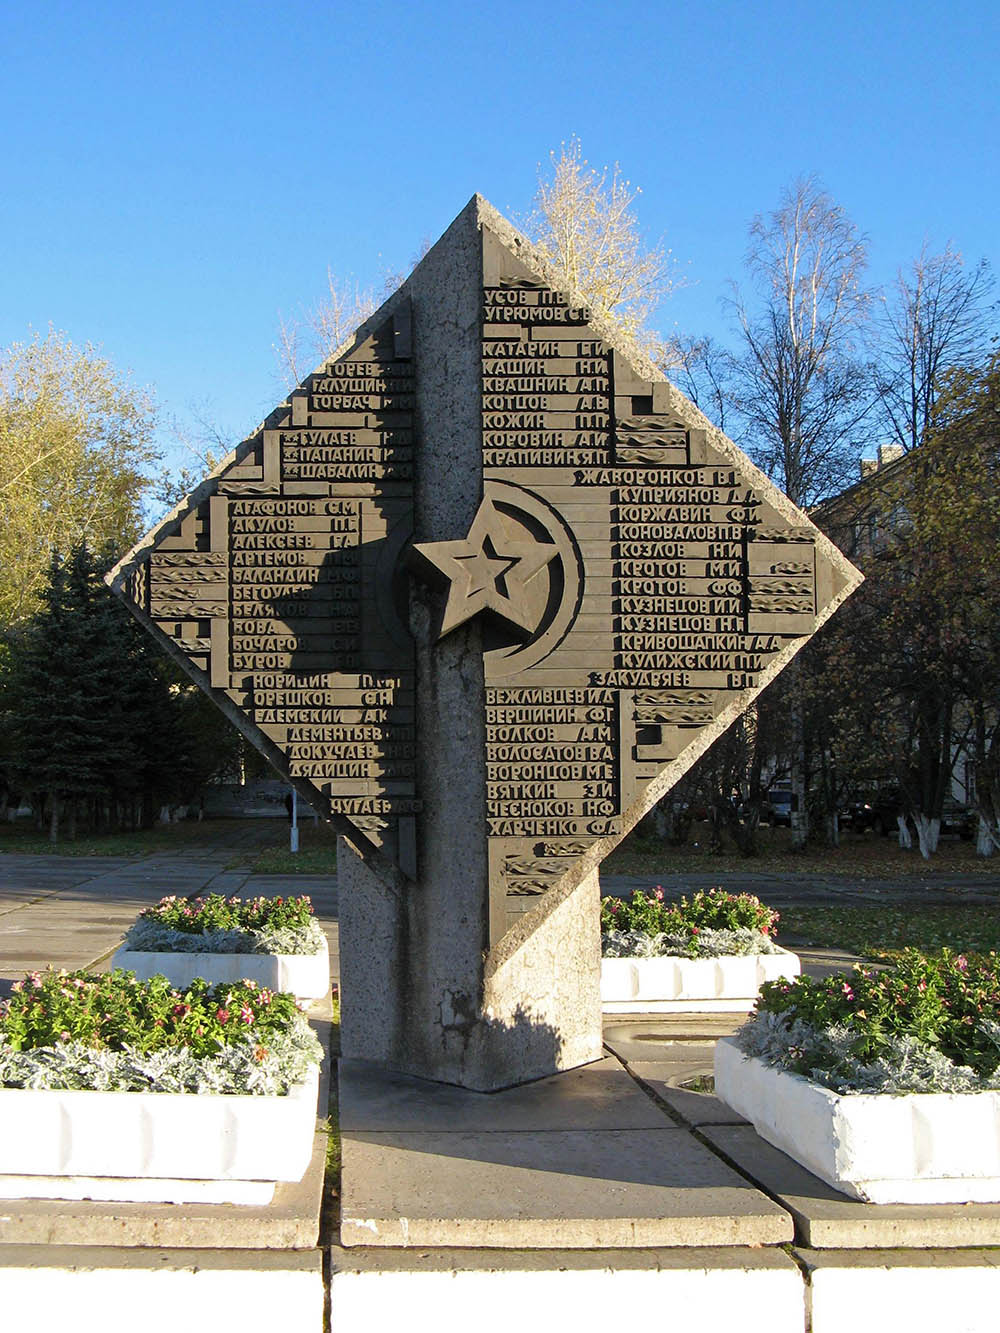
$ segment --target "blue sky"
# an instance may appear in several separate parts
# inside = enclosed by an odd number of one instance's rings
[[[282,396],[272,348],[280,317],[321,298],[327,267],[367,282],[407,265],[425,238],[436,239],[476,189],[511,216],[528,210],[540,162],[575,134],[592,164],[615,163],[643,190],[636,207],[647,235],[669,245],[690,285],[660,312],[664,331],[726,333],[720,298],[740,272],[749,220],[776,205],[780,191],[798,175],[814,172],[870,239],[871,278],[884,283],[928,241],[936,249],[950,240],[969,258],[997,260],[1000,8],[996,1],[825,3],[526,4],[386,3],[59,3],[0,0],[0,124],[4,126],[0,207],[0,346],[54,323],[78,343],[92,342],[156,393],[165,421],[197,406],[236,440]],[[165,426],[162,443],[181,461]]]

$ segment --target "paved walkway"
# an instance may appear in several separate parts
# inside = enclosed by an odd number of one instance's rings
[[[251,875],[249,866],[227,869],[237,852],[255,847],[255,840],[237,825],[231,836],[215,836],[208,845],[138,857],[82,857],[0,854],[0,994],[27,971],[52,965],[74,969],[103,970],[137,913],[169,893],[184,896],[213,892],[245,896],[309,894],[330,941],[332,975],[339,975],[336,877],[332,876],[290,875]]]
[[[25,972],[52,964],[69,968],[106,969],[112,953],[139,911],[167,894],[189,895],[216,892],[243,896],[309,893],[330,940],[332,972],[339,977],[338,910],[336,876],[306,875],[251,875],[249,854],[261,845],[262,830],[255,821],[207,833],[204,845],[151,853],[144,857],[83,857],[0,854],[0,993]],[[755,892],[778,908],[797,902],[836,901],[868,905],[904,901],[923,905],[966,903],[1000,904],[1000,875],[955,875],[933,871],[920,878],[868,881],[833,875],[742,872],[651,876],[608,876],[601,879],[604,893],[623,894],[659,880],[670,895],[716,885]],[[838,950],[816,950],[807,960],[810,971],[849,966],[853,957]],[[248,865],[227,868],[246,853]]]

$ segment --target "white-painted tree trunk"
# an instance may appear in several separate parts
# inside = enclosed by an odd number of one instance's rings
[[[904,815],[897,816],[899,846],[903,849],[908,850],[912,848],[912,839],[907,821]]]
[[[915,817],[918,839],[919,850],[924,859],[929,859],[937,850],[940,832],[940,818],[934,818],[918,813]]]
[[[986,858],[991,857],[1000,845],[1000,829],[991,827],[989,823],[980,815],[977,833],[976,852],[977,856]]]

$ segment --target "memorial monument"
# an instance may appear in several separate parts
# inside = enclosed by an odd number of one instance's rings
[[[288,782],[338,829],[344,1054],[475,1089],[495,1089],[590,1061],[600,1055],[598,867],[602,860],[780,670],[861,579],[840,553],[700,412],[654,370],[625,354],[615,332],[550,284],[530,245],[477,195],[395,294],[110,573],[111,586]]]

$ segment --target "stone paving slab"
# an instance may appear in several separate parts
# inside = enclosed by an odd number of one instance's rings
[[[696,1269],[711,1271],[767,1270],[778,1272],[799,1271],[784,1249],[735,1246],[707,1247],[645,1247],[577,1249],[492,1249],[481,1247],[426,1247],[421,1249],[372,1246],[335,1246],[330,1247],[332,1272],[381,1273],[538,1272],[565,1270],[580,1272],[610,1270],[651,1272]]]
[[[665,1127],[663,1113],[613,1058],[605,1058],[590,1065],[524,1085],[492,1093],[480,1093],[449,1085],[436,1084],[358,1061],[339,1062],[339,1120],[342,1131],[425,1131],[562,1130],[655,1129]]]
[[[55,1200],[0,1200],[0,1261],[10,1245],[101,1246],[242,1249],[308,1249],[318,1244],[327,1136],[318,1132],[309,1166],[301,1182],[277,1184],[272,1202],[266,1205],[115,1203]]]
[[[687,1124],[697,1128],[709,1125],[745,1125],[746,1120],[711,1093],[693,1091],[678,1085],[695,1078],[713,1074],[713,1051],[711,1047],[695,1047],[684,1053],[684,1058],[666,1065],[662,1062],[636,1062],[628,1064],[631,1074],[649,1088],[673,1112]]]
[[[935,1249],[977,1246],[1000,1246],[1000,1203],[931,1205],[869,1204],[849,1199],[815,1177],[797,1162],[759,1137],[750,1125],[704,1126],[704,1137],[770,1195],[780,1201],[796,1219],[796,1242],[816,1248],[857,1249],[897,1247]]]
[[[743,1022],[743,1016],[730,1014],[683,1014],[653,1015],[646,1018],[622,1020],[612,1015],[605,1016],[603,1036],[605,1048],[626,1064],[659,1062],[670,1063],[687,1060],[689,1051],[712,1050],[717,1039],[733,1034]]]
[[[577,1248],[780,1244],[792,1238],[791,1217],[727,1167],[687,1131],[664,1120],[665,1128],[640,1130],[421,1132],[344,1133],[340,1242],[345,1245]]]

